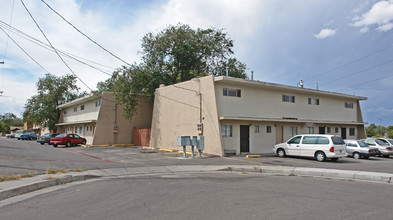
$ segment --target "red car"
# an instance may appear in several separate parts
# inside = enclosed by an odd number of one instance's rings
[[[59,145],[64,145],[67,147],[80,144],[85,145],[86,143],[86,139],[79,136],[80,135],[74,134],[70,134],[62,133],[64,134],[60,134],[55,137],[52,137],[49,144],[54,146],[52,147],[56,147]]]

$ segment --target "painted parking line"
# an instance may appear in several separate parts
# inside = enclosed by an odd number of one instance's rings
[[[0,158],[0,160],[18,160],[31,161],[48,162],[93,162],[95,161],[90,161],[74,160],[63,160],[47,159],[39,159],[23,158]]]
[[[112,161],[105,159],[95,156],[81,152],[75,150],[64,148],[62,149],[66,150],[80,154],[91,157],[101,160],[102,160],[106,162],[112,162]]]

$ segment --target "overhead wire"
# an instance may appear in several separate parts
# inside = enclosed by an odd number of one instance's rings
[[[3,56],[3,65],[5,60],[6,60],[6,56],[8,48],[9,39],[7,38],[6,42],[5,49]],[[14,6],[15,0],[13,0],[11,10],[11,12],[9,24],[11,25],[13,16],[14,8]],[[2,88],[4,88],[4,66],[2,66],[1,76],[2,78]],[[4,91],[2,90],[0,90],[1,91],[0,95],[2,95]]]
[[[23,0],[20,0],[20,1],[25,9],[28,13],[31,18],[44,37],[50,45],[57,55],[61,60],[64,64],[79,81],[84,85],[92,92],[94,92],[81,78],[77,75],[65,61],[60,55],[56,49],[52,44],[43,31],[28,9],[26,5],[24,4]]]
[[[132,65],[125,61],[108,50],[92,39],[84,33],[71,23],[55,10],[47,3],[43,0],[41,0],[46,6],[61,18],[67,23],[71,26],[77,31],[88,39],[102,49],[107,52],[114,57],[126,64],[130,66],[132,66]]]

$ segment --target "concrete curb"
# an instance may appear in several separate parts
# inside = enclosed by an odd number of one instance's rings
[[[65,173],[67,174],[49,175],[46,174],[28,178],[23,178],[19,180],[10,181],[4,182],[0,182],[0,200],[30,192],[44,188],[63,184],[90,179],[98,176],[96,176],[86,173],[81,174],[77,173]]]
[[[316,168],[297,167],[277,166],[261,166],[239,165],[187,165],[185,166],[161,166],[145,167],[123,168],[117,168],[98,170],[91,170],[78,173],[73,172],[55,175],[48,175],[46,174],[18,180],[4,182],[0,182],[0,200],[19,195],[29,192],[48,187],[67,183],[85,180],[96,177],[117,177],[135,175],[152,175],[174,173],[194,173],[227,171],[228,172],[240,172],[245,174],[249,172],[258,173],[262,175],[274,175],[297,176],[308,176],[328,178],[336,178],[341,179],[366,181],[393,184],[393,174],[389,173],[382,173],[359,171]],[[48,179],[48,176],[52,177],[54,179]]]

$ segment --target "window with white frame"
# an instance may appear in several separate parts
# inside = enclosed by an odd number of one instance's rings
[[[223,95],[225,96],[240,97],[241,97],[241,90],[237,89],[223,88]]]
[[[350,128],[349,133],[350,136],[355,136],[355,128]]]
[[[308,104],[313,105],[319,105],[319,99],[315,98],[308,98]]]
[[[282,95],[282,101],[285,102],[290,102],[295,103],[295,96],[286,95]]]
[[[271,126],[267,126],[266,129],[266,133],[271,133],[272,131],[272,130]]]
[[[222,137],[232,137],[232,125],[221,125],[221,133]]]
[[[259,125],[255,125],[254,128],[255,126],[255,133],[260,133],[260,129]]]
[[[77,107],[74,107],[73,110],[75,112],[77,112]]]
[[[335,127],[335,133],[338,133],[339,132],[339,128],[337,127]]]
[[[80,110],[84,110],[85,108],[84,104],[83,106],[82,104],[80,107]]]
[[[327,133],[330,134],[331,132],[331,127],[327,127]]]
[[[308,133],[309,134],[314,134],[314,127],[307,127]]]

